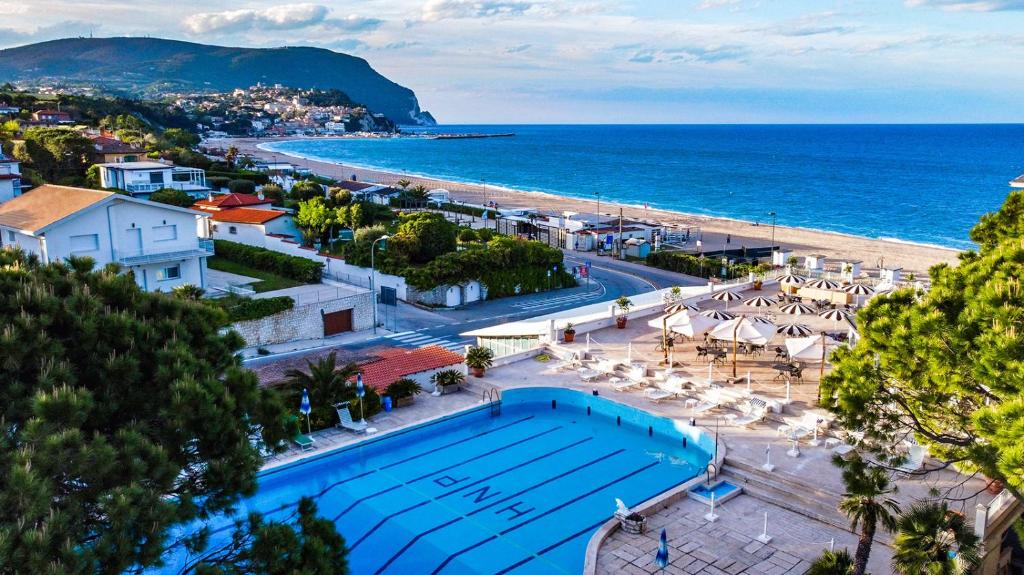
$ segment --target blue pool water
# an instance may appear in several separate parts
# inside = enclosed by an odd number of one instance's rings
[[[699,474],[714,450],[712,440],[694,428],[598,397],[564,389],[530,388],[505,391],[499,416],[485,406],[262,473],[257,493],[239,506],[239,513],[259,511],[272,520],[288,517],[300,495],[315,497],[321,516],[332,518],[349,545],[352,574],[409,574],[580,573],[586,546],[593,532],[616,511],[615,497],[631,507]],[[225,517],[208,524],[214,531],[230,523]],[[230,530],[215,531],[214,542],[225,540]],[[171,566],[181,558],[167,557]]]
[[[690,489],[690,493],[702,497],[709,499],[713,493],[716,500],[720,500],[725,496],[737,490],[737,486],[727,482],[723,481],[709,487],[705,484],[700,484]]]
[[[1024,125],[808,125],[556,126],[516,125],[512,126],[447,126],[429,131],[515,133],[515,137],[453,140],[403,139],[325,139],[276,142],[264,145],[279,152],[328,161],[531,191],[549,192],[590,199],[600,190],[602,200],[709,215],[768,222],[768,211],[777,211],[779,224],[958,247],[972,247],[967,234],[983,213],[999,208],[1009,191],[1008,181],[1024,172],[1024,156],[1021,152]],[[492,198],[501,203],[500,190]]]

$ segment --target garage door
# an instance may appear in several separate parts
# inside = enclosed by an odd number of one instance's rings
[[[329,336],[345,332],[349,332],[353,330],[353,309],[348,309],[339,311],[323,314],[324,330],[324,336]]]

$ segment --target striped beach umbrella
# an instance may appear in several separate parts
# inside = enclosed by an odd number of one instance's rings
[[[744,301],[744,305],[757,308],[765,308],[773,306],[775,303],[775,301],[766,297],[762,296],[757,296],[752,298],[751,298]]]
[[[802,315],[815,313],[814,309],[807,305],[802,303],[791,303],[779,307],[779,311],[784,314],[791,315]]]
[[[742,296],[732,291],[721,291],[711,296],[713,300],[721,301],[726,303],[726,309],[728,309],[730,302],[735,301],[741,300]]]
[[[851,313],[841,309],[829,309],[818,313],[818,316],[831,321],[836,322],[847,320],[853,317]]]
[[[726,321],[734,319],[736,317],[734,315],[728,312],[721,310],[714,309],[701,312],[700,315],[713,319],[720,321]]]
[[[307,433],[311,433],[311,425],[310,421],[311,405],[307,389],[303,388],[300,404],[299,412],[307,417]]]
[[[775,324],[770,318],[763,316],[753,316],[749,318],[755,323],[770,324]]]
[[[782,334],[788,337],[807,337],[813,334],[813,330],[805,324],[791,323],[779,325],[776,330],[778,334]]]
[[[667,540],[667,533],[665,528],[663,528],[660,535],[660,539],[655,561],[658,566],[663,570],[669,565],[669,550]]]
[[[807,287],[815,289],[832,290],[838,289],[840,286],[840,284],[834,281],[823,278],[814,280],[807,283],[806,286]]]
[[[864,284],[851,284],[840,288],[847,293],[856,296],[858,306],[860,305],[861,297],[871,295],[875,293],[874,289]]]
[[[700,310],[694,305],[686,303],[680,302],[679,303],[675,303],[668,306],[664,309],[664,314],[671,315],[685,311],[696,312]]]
[[[802,285],[806,282],[806,278],[798,275],[792,274],[786,274],[776,278],[779,283],[786,285],[795,285],[797,286]]]

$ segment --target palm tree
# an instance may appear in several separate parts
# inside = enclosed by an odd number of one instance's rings
[[[890,478],[887,471],[880,467],[872,465],[857,457],[847,462],[837,456],[834,460],[836,465],[842,467],[842,479],[846,490],[838,509],[850,518],[852,530],[861,529],[857,548],[854,557],[853,575],[864,575],[867,565],[875,533],[879,525],[890,531],[894,530],[899,509],[898,503],[888,496],[896,491],[896,487],[891,485]]]
[[[902,575],[965,575],[975,569],[980,562],[979,540],[961,514],[951,511],[946,502],[916,504],[898,519],[896,536],[893,542],[894,552],[892,563],[893,570]]]
[[[308,392],[313,411],[312,419],[319,422],[320,418],[329,421],[333,418],[333,405],[351,394],[351,380],[359,372],[357,364],[350,363],[342,367],[338,367],[336,353],[332,352],[328,355],[320,358],[314,362],[307,360],[307,366],[305,371],[300,369],[290,369],[285,372],[286,384],[298,392],[305,388]]]
[[[813,562],[805,575],[849,575],[853,568],[855,562],[846,549],[842,549],[838,551],[824,551],[820,557]]]

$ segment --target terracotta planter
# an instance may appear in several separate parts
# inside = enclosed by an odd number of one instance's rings
[[[441,395],[445,395],[457,392],[461,390],[461,386],[458,384],[453,384],[455,385],[436,386]]]
[[[470,368],[470,370],[473,376],[478,377],[484,377],[485,373],[485,369],[483,368],[477,368],[473,367],[475,368]]]
[[[403,407],[407,407],[413,404],[415,400],[415,396],[410,396],[406,397],[398,398],[395,402],[395,406],[400,408]]]
[[[755,281],[753,284],[753,290],[761,290],[763,286],[763,282],[761,281]]]
[[[616,327],[619,329],[624,329],[626,326],[627,322],[627,318],[623,317],[617,317],[616,320]]]
[[[574,342],[575,332],[563,332],[563,339],[565,343],[570,343]]]

